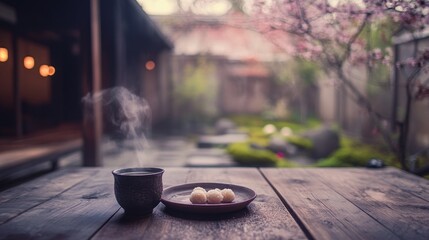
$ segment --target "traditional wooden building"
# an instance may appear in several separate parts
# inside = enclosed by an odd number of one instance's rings
[[[194,128],[198,128],[198,124],[204,121],[203,116],[208,116],[238,114],[260,114],[269,108],[271,94],[269,90],[273,75],[267,66],[271,63],[285,61],[292,57],[259,33],[248,29],[236,27],[229,23],[249,21],[246,16],[239,12],[231,11],[223,16],[205,16],[187,15],[153,16],[156,20],[174,42],[175,47],[171,63],[173,85],[176,93],[180,91],[181,87],[186,85],[186,81],[195,81],[197,73],[205,72],[200,80],[207,88],[207,92],[202,96],[195,97],[195,91],[190,91],[189,95],[184,97],[179,94],[175,95],[172,112],[176,128],[190,129],[189,123]],[[186,101],[190,97],[200,98],[188,104],[181,104],[182,98]],[[199,102],[197,106],[191,106],[193,102]]]
[[[135,0],[44,0],[40,1],[22,0],[0,0],[0,138],[21,138],[38,132],[55,128],[62,125],[69,124],[81,126],[84,118],[81,99],[88,93],[92,93],[114,86],[123,86],[140,96],[151,93],[148,101],[156,104],[158,108],[165,103],[166,89],[158,86],[166,86],[167,77],[163,76],[161,59],[166,58],[164,52],[168,52],[173,47]],[[92,109],[91,118],[87,118],[83,127],[85,165],[100,165],[99,142],[102,134],[100,111],[96,108]],[[155,111],[155,119],[166,117]]]

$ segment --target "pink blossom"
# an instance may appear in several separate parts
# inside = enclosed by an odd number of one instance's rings
[[[325,0],[301,0],[297,1],[287,0],[272,0],[268,1],[256,0],[254,6],[254,13],[258,20],[254,26],[263,32],[282,31],[296,36],[295,53],[303,57],[313,59],[319,59],[323,58],[329,62],[334,62],[345,57],[349,61],[363,64],[367,63],[374,64],[378,62],[385,64],[392,63],[392,53],[378,49],[367,51],[365,39],[353,36],[359,29],[362,23],[369,23],[388,18],[392,19],[408,29],[419,29],[425,24],[429,23],[429,1],[424,0],[414,1],[392,0],[365,0],[360,4],[350,1],[340,1],[335,4]],[[402,64],[419,67],[422,63],[422,59],[413,61],[409,60]],[[277,39],[273,41],[281,43],[282,39]]]
[[[372,51],[373,57],[374,59],[378,60],[382,59],[383,55],[382,54],[381,49],[377,48]]]

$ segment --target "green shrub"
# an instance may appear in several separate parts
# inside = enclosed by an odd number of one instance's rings
[[[255,126],[259,127],[264,125],[266,121],[261,118],[262,117],[251,115],[235,115],[230,117],[229,117],[233,122],[239,126],[251,127],[255,127]]]
[[[360,144],[359,142],[351,138],[346,136],[343,134],[341,134],[340,137],[340,147],[344,148],[348,148],[352,147],[357,146]]]
[[[234,161],[235,161],[241,165],[248,166],[276,166],[285,160],[278,157],[272,152],[268,150],[258,149],[252,149],[248,143],[235,143],[228,146],[227,151],[232,157]]]
[[[286,140],[290,143],[294,145],[303,149],[305,149],[309,150],[313,148],[313,143],[310,139],[296,135],[291,135],[293,136],[286,137]]]
[[[276,167],[281,168],[289,168],[298,167],[299,165],[295,163],[285,160],[277,162]]]
[[[395,163],[393,154],[389,154],[383,153],[372,147],[364,145],[359,146],[343,147],[334,152],[329,158],[323,159],[316,163],[316,166],[321,167],[347,167],[366,166],[369,160],[373,158],[380,159],[384,161],[386,165],[392,165],[396,166],[397,163]]]
[[[228,117],[238,126],[246,127],[247,129],[251,128],[252,130],[256,128],[262,132],[263,127],[268,124],[272,124],[280,131],[281,128],[286,127],[290,128],[294,133],[316,128],[321,125],[320,121],[312,118],[305,123],[297,123],[295,122],[276,119],[264,119],[259,116],[251,115],[236,115]]]
[[[306,126],[309,128],[313,129],[321,127],[322,125],[321,121],[315,118],[308,118],[306,122]]]
[[[269,145],[269,138],[265,137],[250,137],[248,141],[247,141],[249,144],[252,143],[262,146],[266,147],[267,146]]]
[[[334,157],[330,157],[330,158],[323,159],[316,163],[316,166],[319,167],[352,167],[355,166],[350,163],[344,162],[338,158]]]
[[[252,137],[259,138],[266,138],[269,136],[263,132],[262,127],[245,127],[244,130],[246,131],[250,138],[254,138]]]

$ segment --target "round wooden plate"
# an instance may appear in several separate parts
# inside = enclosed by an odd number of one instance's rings
[[[256,198],[256,194],[253,190],[246,187],[241,186],[232,184],[222,183],[218,183],[201,182],[197,183],[191,183],[180,185],[170,187],[164,190],[161,198],[161,202],[168,208],[176,210],[189,212],[196,213],[223,213],[236,211],[240,210],[244,208],[251,202]],[[192,191],[196,187],[201,187],[207,190],[218,188],[220,189],[229,188],[233,190],[235,194],[235,200],[231,203],[207,204],[195,204],[191,203],[189,199]]]

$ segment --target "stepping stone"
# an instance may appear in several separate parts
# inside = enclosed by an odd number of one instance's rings
[[[237,165],[227,156],[223,157],[209,156],[200,155],[202,156],[191,156],[191,157],[187,159],[186,164],[187,167],[233,167]]]
[[[249,137],[245,134],[224,134],[226,135],[221,135],[215,136],[211,135],[201,136],[198,141],[197,143],[197,147],[200,148],[209,148],[222,147],[226,147],[230,144],[233,143],[246,141]]]

